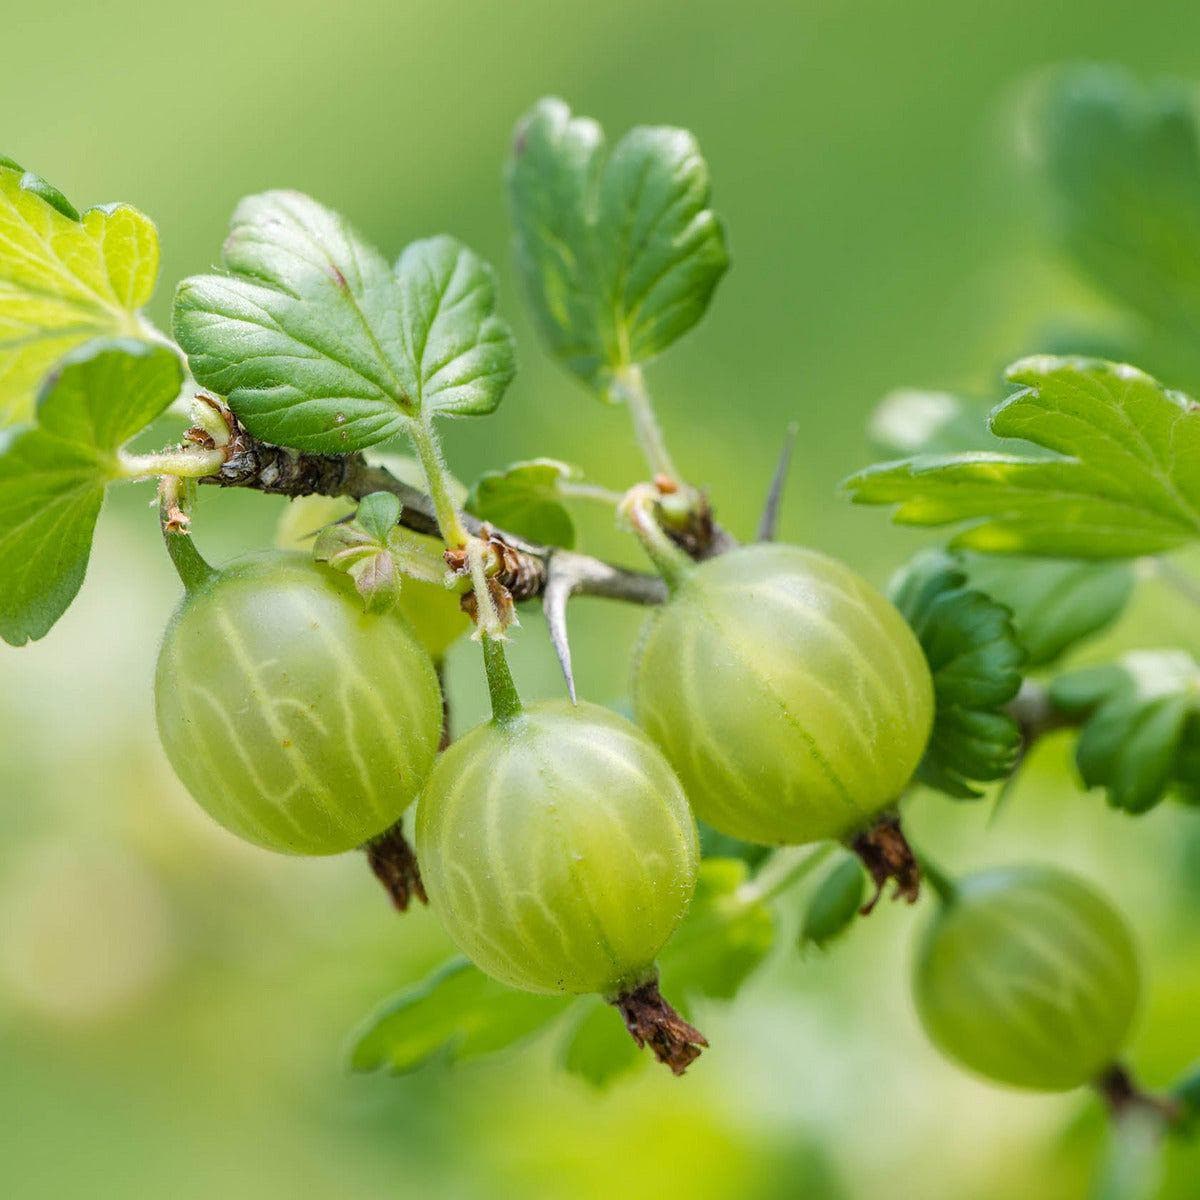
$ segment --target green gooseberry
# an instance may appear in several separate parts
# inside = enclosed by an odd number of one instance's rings
[[[635,660],[633,686],[634,715],[674,766],[698,816],[722,832],[749,842],[796,844],[850,835],[896,802],[918,766],[931,730],[934,704],[931,674],[918,641],[896,608],[847,566],[818,552],[791,546],[762,544],[737,549],[686,570],[667,603],[647,620]]]
[[[417,806],[416,848],[429,901],[455,943],[485,972],[508,985],[539,993],[599,993],[613,1000],[655,979],[654,960],[685,914],[696,883],[699,852],[696,828],[683,791],[667,761],[639,729],[613,712],[589,703],[541,702],[473,729],[441,755]]]
[[[361,846],[391,828],[418,793],[433,764],[443,723],[440,690],[431,660],[399,614],[368,615],[348,580],[296,554],[274,552],[246,558],[201,578],[188,591],[166,629],[154,683],[161,742],[177,775],[206,812],[231,832],[262,847],[293,854],[330,855]]]
[[[1045,1092],[1067,1090],[1095,1080],[1116,1059],[1126,1042],[1138,1002],[1141,975],[1132,937],[1122,916],[1088,884],[1063,870],[1024,866],[984,871],[957,883],[925,932],[916,960],[913,990],[920,1019],[931,1040],[949,1058],[992,1081]]]

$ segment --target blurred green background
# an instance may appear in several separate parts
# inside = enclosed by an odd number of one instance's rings
[[[636,121],[693,128],[708,156],[736,262],[704,324],[649,374],[675,456],[690,477],[709,484],[724,521],[749,534],[787,421],[802,430],[783,532],[843,556],[879,582],[920,540],[837,498],[836,481],[868,460],[865,417],[882,392],[905,383],[996,393],[999,365],[1036,345],[1034,330],[1086,296],[1050,252],[1037,189],[1022,166],[1018,122],[1026,82],[1048,63],[1083,58],[1119,61],[1141,72],[1200,76],[1200,8],[1192,2],[799,0],[795,3],[493,2],[63,3],[5,9],[0,100],[3,150],[50,179],[79,205],[128,199],[158,220],[164,248],[163,281],[152,315],[166,323],[174,281],[213,263],[234,201],[262,187],[295,186],[342,210],[390,255],[415,236],[452,230],[494,261],[521,347],[521,374],[497,416],[445,429],[452,468],[462,477],[531,453],[564,457],[615,488],[638,473],[621,412],[601,407],[544,358],[519,307],[499,175],[513,121],[538,95],[555,92],[617,133]],[[734,1004],[697,1014],[714,1046],[682,1082],[648,1069],[600,1094],[557,1068],[549,1040],[477,1065],[398,1078],[348,1076],[342,1061],[347,1032],[380,1000],[445,958],[449,948],[427,912],[396,920],[357,855],[326,862],[281,860],[237,843],[201,818],[172,777],[154,737],[150,692],[157,638],[179,591],[156,537],[147,488],[129,488],[109,502],[81,600],[42,644],[0,651],[0,1193],[17,1198],[571,1197],[788,1197],[1055,1198],[1082,1195],[1100,1132],[1086,1097],[1028,1097],[980,1084],[934,1056],[915,1025],[906,972],[920,913],[888,905],[828,957],[790,950],[796,913],[784,912],[781,950]],[[1168,804],[1136,824],[1077,791],[1065,742],[1048,741],[1002,812],[918,797],[909,817],[920,841],[957,868],[1034,856],[1072,865],[1106,885],[1137,927],[1151,982],[1133,1058],[1151,1085],[1165,1083],[1200,1053],[1200,818]],[[584,601],[573,619],[578,676],[583,694],[607,702],[620,697],[638,614]],[[269,539],[279,505],[259,496],[203,493],[195,518],[200,545],[216,559]],[[1089,656],[1132,645],[1200,646],[1192,615],[1148,585],[1121,627]],[[531,613],[519,636],[514,667],[528,696],[562,690],[539,619]],[[465,645],[451,666],[457,720],[469,724],[484,711],[477,660]],[[637,561],[600,516],[585,526],[588,549]],[[1179,1160],[1169,1194],[1194,1198],[1200,1166]]]

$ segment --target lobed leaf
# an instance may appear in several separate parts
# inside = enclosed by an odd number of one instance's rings
[[[535,542],[570,549],[575,545],[575,527],[571,516],[561,501],[561,483],[579,475],[576,468],[554,459],[539,458],[513,464],[501,470],[486,472],[473,486],[466,502],[467,511],[480,518]]]
[[[920,781],[955,798],[972,799],[982,794],[972,784],[1005,778],[1015,764],[1020,744],[1019,726],[1003,709],[1019,690],[1024,653],[1013,628],[1008,609],[968,585],[966,573],[954,558],[936,550],[918,554],[890,585],[891,598],[912,627],[926,655],[935,685],[935,716],[930,741],[916,775]]]
[[[1076,746],[1076,762],[1085,787],[1104,787],[1110,805],[1132,813],[1142,813],[1157,805],[1174,785],[1195,794],[1200,785],[1200,666],[1186,651],[1134,651],[1116,663],[1081,669],[1056,678],[1049,689],[1053,704],[1064,712],[1085,719]]]
[[[143,336],[146,331],[137,313],[150,299],[158,272],[159,250],[156,228],[148,218],[127,204],[93,208],[80,215],[55,187],[8,159],[0,158],[0,425],[32,420],[35,392],[44,375],[64,354],[92,338],[118,335]]]
[[[531,1035],[561,1014],[574,997],[552,997],[519,991],[490,979],[464,958],[454,958],[414,987],[406,990],[371,1016],[354,1036],[349,1065],[356,1071],[372,1071],[385,1067],[396,1074],[411,1072],[437,1057],[456,1063],[497,1051]]]
[[[990,429],[1000,437],[1023,439],[1053,452],[1055,457],[1042,459],[983,452],[918,458],[874,466],[851,477],[846,485],[855,503],[899,505],[894,518],[901,523],[935,526],[966,523],[950,544],[986,552],[1095,559],[1131,557],[1170,550],[1200,537],[1200,408],[1133,367],[1086,359],[1042,356],[1021,360],[1009,369],[1008,378],[1025,387],[993,410]]]
[[[495,315],[495,287],[491,268],[455,239],[441,235],[408,245],[393,268],[338,215],[298,192],[272,191],[244,199],[235,211],[221,258],[226,274],[191,277],[181,284],[176,294],[174,328],[199,383],[221,394],[252,434],[268,442],[326,454],[359,450],[396,436],[411,419],[488,413],[497,406],[515,371],[512,338],[506,324]]]
[[[1009,609],[1017,638],[1026,653],[1026,666],[1032,668],[1049,664],[1082,641],[1105,629],[1122,614],[1133,592],[1135,577],[1131,564],[1124,562],[1085,562],[1066,560],[987,556],[963,552],[957,556],[971,584]]]
[[[1033,132],[1042,171],[1052,193],[1059,241],[1083,274],[1109,297],[1147,323],[1145,337],[1156,364],[1186,371],[1189,380],[1200,380],[1200,355],[1195,351],[1200,334],[1200,129],[1195,88],[1170,81],[1144,87],[1124,69],[1093,66],[1060,71],[1045,91]]]
[[[0,635],[13,646],[43,637],[67,609],[82,584],[106,484],[118,475],[115,451],[172,403],[182,383],[182,368],[175,354],[163,346],[123,339],[91,342],[68,355],[44,383],[36,405],[37,425],[10,428],[0,443]]]
[[[606,157],[602,130],[594,120],[576,117],[560,99],[541,99],[518,123],[507,173],[518,263],[535,318],[552,352],[580,379],[604,392],[615,373],[658,356],[699,321],[729,263],[722,226],[710,206],[709,170],[691,133],[669,127],[638,127],[627,133]]]
[[[354,1070],[369,1071],[385,1067],[400,1073],[413,1070],[435,1058],[460,1061],[497,1051],[524,1039],[557,1019],[569,1005],[579,1012],[562,1045],[563,1064],[600,1086],[644,1058],[623,1028],[619,1014],[595,997],[545,996],[516,991],[489,978],[463,958],[455,958],[383,1006],[355,1033],[349,1059]],[[663,992],[682,1011],[696,995],[730,999],[768,952],[774,940],[774,916],[768,903],[742,888],[748,878],[747,865],[739,860],[705,859],[701,864],[696,892],[684,922],[658,958]]]

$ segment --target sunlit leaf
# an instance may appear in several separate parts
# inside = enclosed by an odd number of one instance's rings
[[[603,391],[617,370],[652,359],[697,324],[729,262],[722,227],[711,207],[708,168],[691,133],[668,127],[633,128],[606,156],[602,128],[593,120],[573,116],[563,101],[550,98],[541,100],[518,124],[507,174],[518,262],[537,322],[553,353],[578,377]]]
[[[561,1014],[574,997],[551,997],[520,991],[492,980],[463,958],[457,958],[444,965],[422,982],[398,995],[369,1018],[354,1037],[349,1061],[354,1070],[369,1071],[385,1067],[396,1073],[411,1072],[438,1056],[454,1063],[498,1051],[533,1034]]]
[[[80,215],[54,187],[7,159],[0,158],[0,425],[31,419],[38,384],[56,361],[73,348],[94,337],[117,335],[143,336],[146,331],[137,313],[151,298],[158,270],[158,237],[152,221],[127,204],[93,208]]]
[[[919,458],[871,467],[846,481],[856,503],[897,505],[896,521],[918,525],[965,524],[951,545],[995,553],[1015,553],[1091,559],[1130,557],[1167,551],[1200,538],[1200,410],[1189,398],[1168,390],[1136,368],[1096,360],[1042,357],[1023,359],[1008,370],[1010,379],[1024,388],[997,407],[991,415],[991,430],[1001,437],[1022,439],[1054,452],[1055,458],[1036,459],[984,452]]]
[[[300,193],[275,191],[245,198],[236,209],[221,258],[226,274],[191,277],[178,287],[174,329],[199,383],[221,394],[250,431],[266,441],[331,454],[361,449],[397,435],[411,418],[486,413],[495,409],[514,373],[513,344],[507,325],[496,316],[492,269],[453,238],[440,236],[409,244],[394,269],[339,216]]]
[[[44,636],[68,607],[82,584],[105,487],[118,473],[114,451],[169,406],[179,390],[183,373],[177,356],[163,346],[122,340],[92,342],[72,352],[46,380],[36,405],[38,425],[10,428],[0,444],[0,637],[16,646]]]
[[[534,542],[567,548],[573,547],[575,540],[574,522],[561,500],[562,493],[560,485],[578,474],[577,469],[553,459],[541,458],[513,464],[501,470],[487,472],[476,482],[467,499],[466,509],[479,518]]]

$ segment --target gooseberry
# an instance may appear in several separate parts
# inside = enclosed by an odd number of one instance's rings
[[[454,942],[486,973],[509,985],[537,993],[600,993],[620,1007],[636,1039],[649,1041],[662,1059],[681,1071],[704,1041],[661,1000],[655,986],[655,958],[684,916],[696,884],[699,850],[695,824],[681,786],[664,757],[638,728],[617,714],[594,705],[554,701],[534,704],[473,729],[442,754],[418,803],[415,842],[429,901]],[[682,1028],[684,1044],[665,1045]]]
[[[348,580],[298,555],[275,552],[247,558],[210,574],[190,588],[168,626],[158,660],[155,687],[157,718],[162,743],[174,770],[201,807],[232,833],[268,849],[295,854],[328,855],[359,847],[391,828],[416,796],[433,763],[443,722],[440,693],[433,665],[401,616],[367,614]]]
[[[919,643],[899,612],[850,568],[820,553],[795,547],[763,544],[741,548],[704,562],[685,573],[668,602],[648,619],[635,660],[633,698],[636,719],[665,753],[680,778],[698,816],[722,832],[751,842],[795,844],[845,836],[863,827],[898,799],[922,756],[934,716],[932,679]]]
[[[1132,1024],[1139,991],[1139,968],[1132,937],[1121,915],[1087,883],[1058,869],[1028,866],[985,871],[957,883],[926,931],[917,956],[914,984],[917,1011],[930,1038],[947,1057],[991,1080],[1024,1088],[1049,1091],[1067,1090],[1096,1079],[1121,1052]]]

